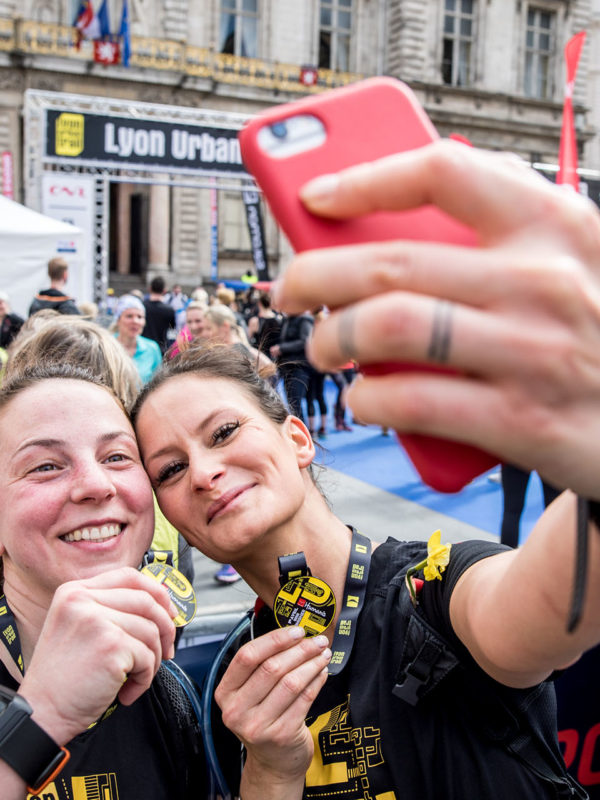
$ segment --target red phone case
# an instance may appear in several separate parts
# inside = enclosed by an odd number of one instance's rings
[[[296,251],[343,245],[353,243],[399,239],[426,240],[474,246],[478,243],[473,231],[432,206],[402,212],[377,212],[347,221],[332,221],[319,218],[308,212],[298,198],[298,189],[311,178],[356,164],[425,145],[438,138],[438,134],[411,90],[402,82],[389,78],[373,78],[346,87],[270,109],[252,119],[239,135],[243,160],[263,191],[272,212]],[[401,434],[399,438],[411,460],[425,482],[439,491],[454,492],[461,489],[475,477],[498,463],[497,458],[474,447],[418,434]],[[273,158],[263,151],[257,142],[258,131],[263,127],[302,113],[312,114],[323,123],[327,134],[324,143],[305,152],[283,158]],[[360,367],[367,374],[420,369],[416,364],[393,364]],[[423,369],[436,370],[441,368],[425,365]]]

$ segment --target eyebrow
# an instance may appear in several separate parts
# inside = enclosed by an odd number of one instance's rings
[[[15,451],[15,456],[16,455],[30,448],[36,447],[49,448],[63,445],[65,444],[65,440],[51,438],[41,438],[27,441]],[[129,438],[135,442],[135,438],[132,434],[125,430],[120,431],[115,431],[104,433],[98,438],[101,443],[111,442],[120,437],[124,436]]]
[[[196,430],[201,432],[205,430],[216,417],[221,414],[230,410],[226,408],[222,408],[216,410],[207,416],[198,426]],[[172,445],[169,444],[164,447],[150,454],[146,459],[148,463],[167,454],[172,449]]]

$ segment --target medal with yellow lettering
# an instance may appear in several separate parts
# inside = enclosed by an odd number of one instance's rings
[[[304,628],[307,636],[313,636],[323,633],[334,619],[336,606],[335,596],[330,586],[321,579],[313,577],[307,563],[303,552],[279,557],[280,581],[281,587],[275,598],[273,608],[275,619],[279,627],[297,625]]]
[[[162,584],[167,590],[170,598],[178,611],[177,615],[173,621],[176,627],[182,627],[193,619],[196,609],[196,598],[193,587],[185,575],[164,560],[160,560],[160,554],[154,554],[155,560],[145,564],[140,571]]]

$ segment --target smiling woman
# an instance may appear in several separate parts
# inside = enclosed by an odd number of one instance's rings
[[[250,641],[232,645],[231,662],[214,695],[224,722],[248,750],[242,779],[231,767],[238,763],[239,741],[221,747],[223,769],[228,769],[233,795],[249,796],[271,779],[286,800],[329,796],[386,797],[505,800],[585,796],[567,773],[557,744],[553,689],[546,677],[598,641],[599,580],[590,586],[581,625],[573,635],[565,631],[568,597],[555,591],[572,572],[573,498],[567,493],[551,507],[552,523],[543,518],[522,549],[514,552],[494,543],[470,541],[445,547],[436,532],[428,543],[390,540],[377,547],[334,515],[309,474],[316,449],[303,421],[289,414],[279,396],[238,349],[222,345],[207,349],[192,348],[163,366],[139,396],[132,412],[141,454],[163,512],[189,542],[212,557],[231,563],[259,596]],[[294,626],[300,621],[318,635],[307,637]],[[590,563],[597,564],[600,541],[593,541]],[[368,758],[365,742],[377,758]]]
[[[176,764],[171,756],[180,741],[165,696],[166,676],[160,660],[173,656],[173,607],[162,585],[136,571],[153,533],[153,508],[151,488],[141,463],[132,428],[118,399],[85,370],[63,366],[26,369],[5,383],[0,393],[0,555],[4,571],[0,608],[3,622],[0,644],[0,699],[6,700],[5,687],[19,692],[4,710],[0,702],[0,782],[3,800],[22,800],[27,793],[41,795],[44,782],[50,779],[49,794],[60,799],[75,796],[79,782],[94,783],[110,775],[111,794],[124,798],[160,798],[202,796],[203,761]],[[66,745],[71,755],[69,762],[60,748]]]

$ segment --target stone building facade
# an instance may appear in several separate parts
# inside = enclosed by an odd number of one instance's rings
[[[69,166],[37,162],[31,158],[43,129],[27,123],[27,90],[85,98],[93,110],[96,97],[128,103],[139,114],[139,104],[161,104],[190,113],[204,110],[241,119],[271,105],[377,74],[396,76],[411,85],[442,136],[460,132],[479,147],[512,150],[533,163],[557,164],[564,91],[564,45],[575,32],[587,30],[587,40],[581,57],[574,96],[581,165],[593,180],[600,167],[599,40],[600,0],[301,0],[129,0],[131,55],[129,66],[95,64],[92,43],[84,40],[78,48],[73,23],[80,0],[0,0],[0,152],[11,152],[15,198],[40,208],[38,185],[43,170],[69,170]],[[211,202],[218,210],[218,278],[238,278],[251,264],[250,243],[240,191],[233,186],[210,193],[205,178],[190,176],[180,179],[166,171],[154,185],[152,173],[130,173],[126,168],[102,174],[107,190],[101,209],[104,246],[98,248],[100,264],[118,290],[144,284],[155,274],[164,274],[169,284],[180,283],[189,288],[216,277],[211,266]],[[273,277],[290,256],[289,247],[265,211],[267,248]],[[118,30],[123,0],[106,0],[113,31]],[[316,85],[303,83],[304,67],[318,68]],[[100,176],[103,170],[75,170]],[[90,0],[97,11],[101,0]]]

